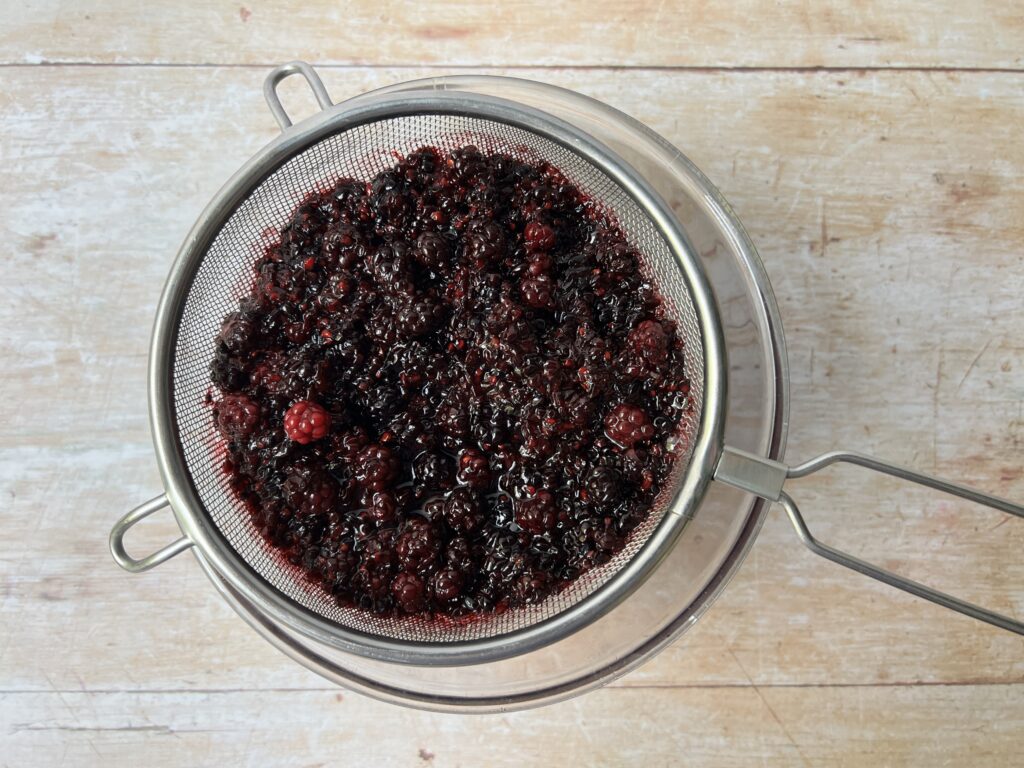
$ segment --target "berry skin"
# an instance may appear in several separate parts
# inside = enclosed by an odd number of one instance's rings
[[[628,333],[627,344],[632,351],[648,364],[657,367],[664,363],[668,357],[670,340],[662,324],[656,321],[648,320],[639,323]]]
[[[430,584],[431,590],[435,598],[443,603],[447,603],[457,599],[463,589],[464,577],[460,571],[452,567],[448,567],[438,571],[431,577]]]
[[[473,448],[468,448],[460,456],[458,461],[457,480],[461,483],[480,490],[487,489],[491,481],[491,473],[488,460],[480,450]]]
[[[417,575],[404,571],[396,575],[391,584],[391,593],[400,607],[404,612],[412,614],[420,612],[424,607],[425,590],[423,582]]]
[[[445,267],[449,265],[452,257],[451,244],[444,236],[434,232],[423,232],[416,241],[416,246],[413,252],[413,256],[421,265],[437,272],[441,272]]]
[[[301,469],[288,476],[282,488],[289,505],[301,514],[325,515],[330,512],[334,505],[338,494],[337,483],[328,476],[317,472]]]
[[[444,519],[453,530],[463,532],[470,532],[477,528],[481,520],[479,501],[470,489],[464,487],[460,487],[451,491],[444,502],[443,511]]]
[[[586,480],[585,488],[587,501],[599,510],[606,510],[614,506],[623,498],[622,476],[615,468],[602,466],[592,470]]]
[[[550,277],[543,275],[532,277],[523,280],[520,290],[523,301],[526,305],[535,309],[551,309],[554,305],[554,284]]]
[[[555,244],[556,238],[554,230],[550,226],[538,221],[533,221],[526,225],[523,233],[525,245],[529,251],[546,251],[552,248]]]
[[[654,428],[648,416],[641,408],[625,403],[621,403],[613,408],[606,416],[604,420],[605,433],[608,438],[620,446],[627,449],[632,448],[635,444],[649,440],[654,436]]]
[[[388,447],[377,444],[373,444],[366,447],[357,454],[353,462],[353,476],[358,484],[369,491],[381,491],[394,481],[399,471],[399,463],[397,458]]]
[[[398,505],[392,493],[379,491],[373,493],[369,510],[370,516],[378,525],[388,525],[394,523],[397,518],[398,512]]]
[[[251,434],[259,423],[261,411],[259,405],[246,395],[226,395],[215,407],[217,425],[224,436],[230,439],[242,438]]]
[[[440,541],[432,524],[421,518],[414,518],[407,529],[399,535],[394,548],[400,564],[405,569],[414,571],[423,569],[431,564],[437,557],[440,551]]]
[[[558,520],[558,514],[553,496],[548,490],[537,490],[533,495],[526,499],[518,502],[515,514],[515,521],[522,529],[535,534],[542,534],[554,528]]]
[[[284,429],[287,436],[292,441],[305,445],[324,438],[330,432],[331,420],[330,414],[321,406],[313,401],[304,400],[296,403],[289,408],[284,417]]]

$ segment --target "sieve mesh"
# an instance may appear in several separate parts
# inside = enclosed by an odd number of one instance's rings
[[[494,120],[440,113],[390,118],[355,126],[321,139],[288,160],[260,182],[233,211],[202,258],[186,299],[176,337],[172,379],[172,395],[181,453],[206,517],[257,577],[302,607],[343,628],[397,641],[440,642],[479,640],[522,629],[554,616],[586,599],[636,555],[662,520],[684,478],[703,405],[704,364],[700,330],[690,292],[676,257],[655,223],[621,186],[580,154],[539,134]],[[679,457],[648,518],[630,535],[624,548],[604,565],[586,573],[562,591],[537,604],[466,622],[378,617],[358,609],[343,607],[285,560],[260,536],[244,506],[236,499],[221,468],[225,455],[203,401],[210,387],[208,369],[221,321],[251,285],[253,264],[270,238],[275,237],[303,196],[346,176],[365,180],[393,166],[395,151],[404,155],[425,144],[445,151],[472,144],[487,152],[503,152],[528,162],[548,162],[616,219],[631,245],[640,253],[648,277],[656,283],[684,344],[692,407],[680,428]]]

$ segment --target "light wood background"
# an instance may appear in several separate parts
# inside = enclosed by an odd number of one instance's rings
[[[782,308],[792,367],[792,460],[839,446],[860,449],[1024,500],[1024,13],[1017,2],[652,2],[346,3],[337,0],[149,3],[31,0],[0,5],[0,610],[0,765],[595,765],[778,766],[1020,765],[1024,734],[1024,640],[925,604],[816,558],[802,550],[778,509],[772,512],[752,554],[718,604],[676,646],[607,689],[539,711],[472,718],[415,713],[340,691],[271,650],[223,605],[189,555],[133,578],[111,564],[105,541],[113,519],[160,489],[146,418],[145,361],[153,310],[171,258],[192,221],[222,182],[277,131],[259,92],[269,67],[300,57],[317,64],[335,99],[408,78],[452,71],[512,73],[577,89],[633,114],[680,147],[723,189],[759,247]],[[846,469],[836,469],[796,486],[816,535],[884,564],[1019,617],[1024,616],[1024,523]],[[173,535],[167,518],[134,538],[140,551]],[[287,104],[308,115],[313,105],[298,84],[287,83]]]

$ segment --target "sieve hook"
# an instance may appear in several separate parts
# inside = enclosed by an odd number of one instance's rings
[[[836,463],[850,463],[968,500],[1024,519],[1024,506],[957,484],[862,454],[844,451],[829,452],[793,467],[736,449],[725,447],[715,471],[715,479],[779,503],[783,506],[802,543],[815,554],[911,594],[971,617],[1024,636],[1024,622],[981,607],[879,567],[818,541],[810,532],[797,504],[783,489],[786,479],[805,477]]]
[[[293,125],[292,121],[282,104],[277,93],[277,86],[283,79],[294,74],[301,74],[305,79],[313,92],[320,107],[325,110],[334,105],[322,81],[316,72],[308,63],[301,61],[292,61],[277,67],[270,72],[264,82],[264,96],[275,119],[283,132]]]
[[[134,573],[146,571],[170,559],[193,545],[192,540],[184,536],[159,550],[141,559],[132,558],[126,551],[124,544],[124,537],[129,529],[144,518],[170,505],[166,495],[162,494],[133,509],[116,522],[111,531],[109,539],[109,546],[113,557],[117,564],[125,570]]]

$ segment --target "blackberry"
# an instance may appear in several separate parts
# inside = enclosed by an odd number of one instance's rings
[[[251,398],[245,395],[227,395],[214,405],[215,420],[222,434],[229,439],[236,439],[245,437],[252,433],[259,424],[261,411],[259,405]]]
[[[548,490],[537,490],[527,498],[518,502],[515,514],[515,521],[522,529],[535,534],[542,534],[554,528],[558,521],[558,514],[553,496]]]
[[[431,591],[436,600],[443,604],[452,602],[458,598],[463,588],[464,578],[460,571],[450,566],[436,572],[430,579],[430,585]]]
[[[582,492],[585,496],[585,500],[592,506],[600,510],[606,510],[614,508],[624,496],[623,477],[615,468],[607,466],[598,466],[589,472]]]
[[[549,226],[539,221],[533,221],[526,225],[523,235],[524,242],[528,250],[532,251],[549,250],[555,245],[555,231]]]
[[[443,310],[437,302],[429,298],[421,298],[410,301],[402,306],[398,311],[395,322],[399,330],[405,338],[418,338],[427,334],[443,322],[444,315]]]
[[[399,470],[399,462],[390,449],[378,444],[371,444],[358,453],[353,462],[353,473],[355,481],[364,488],[373,491],[384,490],[396,477]]]
[[[423,451],[416,456],[413,461],[413,480],[417,487],[426,492],[444,489],[453,485],[453,467],[450,459],[442,454],[431,451]]]
[[[480,450],[473,448],[468,448],[459,456],[458,463],[457,478],[459,482],[479,490],[487,489],[491,482],[491,473],[488,459]]]
[[[403,568],[414,571],[421,570],[432,563],[438,556],[440,552],[440,543],[436,530],[432,524],[420,518],[412,518],[403,532],[399,535],[395,545],[395,551],[398,561]]]
[[[641,408],[628,404],[622,403],[614,407],[606,416],[604,420],[605,433],[612,441],[625,448],[632,448],[635,444],[649,440],[654,436],[655,430],[647,414]]]
[[[331,416],[322,406],[314,402],[303,400],[291,406],[285,414],[283,422],[286,435],[293,441],[302,444],[307,444],[321,439],[327,435],[331,426]]]
[[[466,147],[446,153],[424,146],[369,180],[343,179],[303,199],[253,264],[253,285],[211,340],[212,424],[225,441],[228,482],[268,541],[340,603],[386,616],[474,614],[536,603],[613,556],[646,517],[676,458],[664,447],[691,406],[682,345],[634,249],[613,222],[553,167]]]
[[[481,513],[479,500],[472,491],[464,487],[459,487],[451,491],[444,501],[443,514],[445,520],[452,529],[460,532],[469,533],[476,529],[481,523]]]

